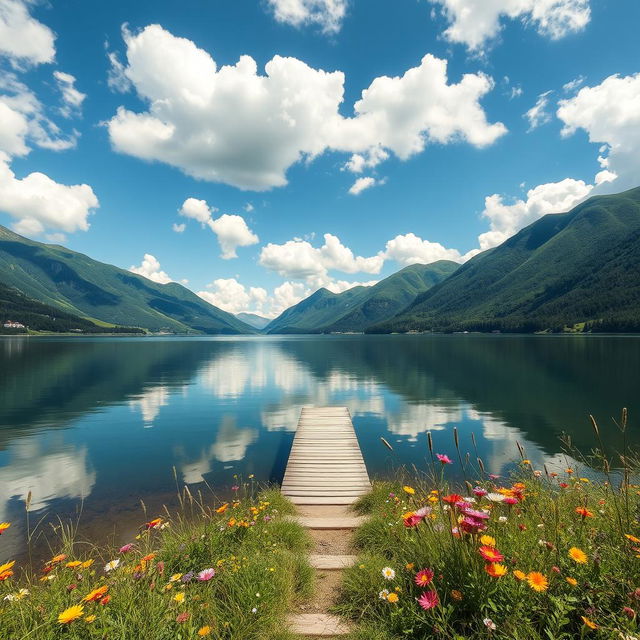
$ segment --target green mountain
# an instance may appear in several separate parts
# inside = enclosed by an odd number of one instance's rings
[[[480,254],[465,264],[450,278],[417,297],[411,305],[394,319],[371,328],[370,332],[475,330],[530,331],[556,329],[583,323],[591,330],[640,331],[640,187],[619,194],[593,197],[566,213],[547,215],[524,229],[498,247]]]
[[[261,330],[269,324],[271,320],[256,314],[243,312],[235,314],[238,319],[256,329]]]
[[[427,265],[418,264],[407,267],[370,287],[358,286],[339,294],[335,294],[323,288],[284,312],[266,327],[265,333],[311,333],[334,332],[361,332],[371,325],[391,318],[411,303],[415,297],[446,278],[460,267],[457,263],[449,261],[440,261]]]
[[[144,333],[143,329],[124,327],[100,326],[89,320],[60,310],[27,297],[16,289],[0,284],[0,333],[9,334],[16,334],[27,333],[27,329],[38,331],[53,332],[108,333]],[[24,325],[27,328],[7,328],[3,325],[10,321]]]
[[[56,245],[49,245],[29,240],[0,226],[0,281],[19,290],[27,296],[70,314],[119,325],[143,327],[154,331],[163,330],[182,333],[231,334],[254,333],[253,329],[233,316],[204,301],[192,292],[177,283],[159,284],[123,269],[96,261],[84,255]]]

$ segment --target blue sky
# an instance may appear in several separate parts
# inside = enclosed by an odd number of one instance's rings
[[[272,316],[322,285],[339,291],[355,282],[374,282],[408,264],[447,258],[463,262],[479,250],[493,247],[542,214],[566,210],[592,194],[620,191],[640,183],[640,4],[634,0],[277,0],[163,0],[110,3],[57,0],[53,3],[0,0],[0,222],[33,239],[56,242],[160,281],[174,278],[229,311],[253,310]]]

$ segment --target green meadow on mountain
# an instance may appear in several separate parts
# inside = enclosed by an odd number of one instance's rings
[[[393,319],[369,328],[370,332],[445,331],[468,330],[490,331],[494,330],[527,332],[568,327],[583,323],[585,329],[599,331],[640,331],[640,187],[619,194],[592,197],[566,213],[546,215],[500,245],[473,258],[446,280],[418,296],[408,308]]]
[[[154,331],[165,331],[182,333],[229,334],[253,333],[254,329],[232,315],[206,302],[178,283],[159,284],[123,269],[94,260],[84,255],[56,245],[49,245],[29,240],[0,226],[0,282],[21,292],[28,297],[70,314],[117,325],[142,327]]]
[[[323,288],[296,305],[288,309],[266,327],[265,332],[270,333],[362,332],[370,325],[391,318],[413,301],[417,295],[445,279],[460,267],[456,262],[442,260],[428,265],[417,264],[407,267],[370,287],[355,287],[339,294],[335,294]]]

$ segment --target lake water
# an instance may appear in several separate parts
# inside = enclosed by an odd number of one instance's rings
[[[403,463],[425,467],[428,431],[432,432],[436,450],[456,458],[451,429],[458,427],[463,451],[472,451],[471,433],[475,434],[478,452],[489,472],[505,474],[517,456],[515,441],[521,442],[536,469],[544,463],[565,467],[559,435],[565,431],[583,451],[595,446],[587,414],[595,414],[611,448],[621,447],[621,439],[612,421],[625,405],[630,410],[630,436],[638,444],[640,336],[367,336],[325,336],[206,338],[8,338],[0,340],[0,521],[15,522],[2,538],[0,561],[23,551],[26,494],[32,490],[32,522],[46,514],[73,515],[82,501],[82,531],[95,538],[113,532],[116,541],[129,535],[141,519],[140,498],[154,511],[175,496],[174,466],[179,482],[202,488],[204,481],[223,494],[240,477],[254,474],[256,481],[280,481],[302,405],[346,405],[350,410],[370,475],[381,478]],[[382,436],[394,446],[393,454],[379,442]]]

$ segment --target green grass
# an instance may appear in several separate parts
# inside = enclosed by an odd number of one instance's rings
[[[142,522],[139,535],[128,552],[96,546],[74,539],[73,527],[63,528],[60,551],[67,557],[36,570],[25,569],[21,576],[14,566],[15,574],[0,582],[0,637],[12,640],[94,639],[124,640],[179,640],[202,637],[219,640],[290,640],[283,623],[294,602],[310,594],[313,572],[305,559],[310,542],[306,530],[282,517],[293,512],[293,506],[274,490],[242,496],[237,505],[230,504],[223,514],[210,507],[187,492],[182,494],[182,507],[178,514],[163,514],[161,522],[153,529]],[[66,624],[57,621],[60,613],[75,605],[83,605],[82,617]],[[105,586],[107,601],[82,602],[91,591]],[[198,572],[211,567],[216,573],[209,581],[198,581]],[[90,567],[67,567],[68,563],[93,561]],[[120,559],[119,567],[107,572],[106,564],[115,559]],[[28,595],[20,597],[20,589],[28,589]],[[191,573],[193,577],[187,582],[182,580]],[[143,519],[151,523],[150,513]]]
[[[335,611],[360,623],[353,640],[369,637],[382,640],[442,638],[460,640],[491,638],[506,640],[633,639],[640,637],[636,616],[640,609],[640,489],[628,480],[638,476],[639,465],[625,452],[626,467],[614,473],[608,471],[614,459],[605,459],[600,441],[591,463],[601,462],[603,471],[597,478],[579,478],[575,470],[568,467],[555,473],[534,469],[524,457],[515,476],[492,479],[480,470],[468,485],[451,485],[447,480],[448,465],[435,464],[429,473],[400,476],[397,481],[379,483],[355,505],[356,511],[370,517],[354,534],[354,543],[360,554],[356,564],[345,572],[341,597]],[[485,530],[465,532],[461,520],[467,508],[488,513]],[[438,605],[425,611],[416,600],[429,590],[438,594]],[[494,547],[503,558],[491,563],[480,554],[480,546]],[[450,504],[444,498],[454,493],[476,500],[469,506]],[[415,583],[418,570],[432,569],[434,579],[421,587]],[[405,519],[408,515],[426,506],[429,512],[417,525]],[[482,491],[517,499],[515,505],[488,499]],[[575,547],[586,554],[586,563],[577,562],[569,551]],[[536,571],[544,576],[540,591],[533,588]],[[497,577],[489,573],[497,568],[493,564],[504,566],[504,575]],[[396,571],[392,580],[382,576],[385,566]],[[472,478],[470,466],[465,468],[466,477]],[[390,601],[383,590],[396,594]]]

